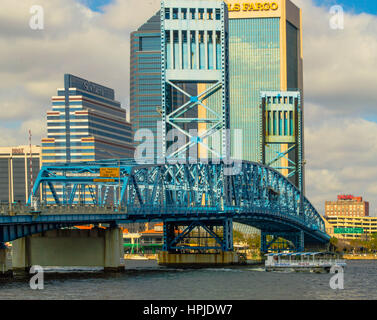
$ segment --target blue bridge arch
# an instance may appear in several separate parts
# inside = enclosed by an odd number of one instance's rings
[[[299,252],[308,244],[327,244],[330,238],[326,233],[323,219],[306,197],[287,179],[276,170],[257,163],[242,161],[228,164],[223,161],[205,161],[193,163],[139,164],[131,160],[108,160],[86,163],[43,166],[34,184],[33,195],[41,194],[42,203],[50,202],[39,214],[19,213],[15,216],[0,216],[0,242],[10,241],[28,235],[46,230],[85,224],[101,223],[118,224],[135,222],[160,221],[164,222],[165,250],[179,249],[176,237],[169,226],[187,226],[187,232],[198,226],[204,226],[216,239],[222,250],[232,250],[232,221],[259,228],[262,235],[262,251],[267,251],[269,246],[279,237],[290,240]],[[118,177],[100,177],[101,168],[118,168],[120,173]],[[223,227],[222,239],[212,230],[214,225]]]

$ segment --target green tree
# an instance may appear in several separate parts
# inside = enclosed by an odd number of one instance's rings
[[[261,239],[260,235],[253,235],[249,237],[248,236],[247,242],[249,246],[249,248],[254,249],[260,249],[261,243]]]
[[[236,230],[233,230],[233,241],[234,243],[245,242],[245,238],[244,234]]]
[[[370,251],[375,252],[377,251],[377,233],[373,233],[375,234],[372,234],[371,238],[369,242],[370,242],[370,247],[369,245]]]

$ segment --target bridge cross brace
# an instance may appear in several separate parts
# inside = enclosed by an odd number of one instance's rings
[[[270,251],[275,251],[279,252],[287,249],[291,251],[298,252],[302,252],[305,250],[304,233],[303,231],[289,232],[269,232],[261,231],[261,253],[267,253]],[[288,241],[289,248],[285,248],[279,245],[283,243],[279,241],[279,238],[282,238]],[[267,236],[273,237],[268,242]],[[277,248],[273,248],[273,244],[277,244]]]
[[[178,252],[187,250],[192,251],[202,251],[213,250],[226,252],[227,251],[233,251],[233,224],[232,219],[222,219],[224,220],[214,222],[212,221],[196,221],[189,223],[172,223],[170,222],[164,223],[163,234],[164,245],[163,246],[163,251],[170,252]],[[201,228],[207,236],[203,236],[199,235],[194,237],[192,233],[195,228]],[[204,245],[200,243],[189,243],[193,239],[198,239],[196,240],[206,239],[207,241]],[[219,231],[214,229],[214,227],[219,227],[223,230]],[[208,245],[208,239],[213,239],[212,243]],[[182,230],[179,230],[182,226],[186,227]]]

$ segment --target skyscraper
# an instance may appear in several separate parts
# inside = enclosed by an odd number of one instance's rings
[[[158,121],[161,121],[161,113],[158,112],[161,107],[161,46],[160,23],[160,13],[158,12],[135,32],[131,33],[130,81],[130,117],[132,126],[133,136],[139,129],[148,129],[153,133],[153,137],[157,137],[157,129]],[[155,142],[149,147],[153,149],[155,154],[157,153]],[[135,142],[136,147],[140,142]]]
[[[242,159],[253,161],[261,161],[260,121],[261,117],[261,91],[300,91],[303,98],[303,72],[302,27],[301,10],[294,5],[290,0],[279,0],[268,2],[242,2],[235,0],[225,0],[228,6],[229,18],[229,82],[230,108],[230,127],[233,136],[235,129],[240,129],[242,133]],[[159,13],[133,34],[131,54],[131,118],[135,129],[142,128],[148,128],[156,131],[157,121],[161,120],[161,116],[155,109],[159,107],[161,102],[161,91],[154,91],[157,86],[157,78],[161,77],[160,62],[160,49],[156,47],[160,42],[160,24]],[[153,37],[153,51],[142,50],[140,36]],[[265,156],[272,158],[276,152],[286,151],[287,145],[272,147],[271,153]],[[184,11],[177,12],[177,20],[184,20]],[[207,103],[213,105],[219,105],[218,100],[209,98]],[[144,64],[148,66],[149,71],[154,70],[153,74],[143,73]],[[145,83],[151,84],[151,88],[142,94],[138,93],[149,86]],[[282,166],[287,166],[288,159],[282,159]],[[232,151],[236,143],[232,138]],[[190,1],[187,2],[188,13],[190,8]],[[150,97],[154,97],[151,103],[147,102]],[[205,113],[197,116],[206,117]]]
[[[94,160],[124,158],[133,158],[133,152],[131,126],[126,120],[126,110],[121,108],[120,103],[115,100],[114,90],[66,73],[64,80],[64,88],[58,90],[58,95],[52,98],[52,111],[47,112],[47,123],[48,137],[42,140],[43,163],[94,161]]]
[[[302,94],[303,86],[303,68],[301,12],[290,0],[279,0],[261,3],[255,2],[242,2],[235,0],[226,0],[229,12],[229,42],[230,96],[230,114],[231,128],[243,129],[243,159],[253,161],[260,161],[260,117],[261,91],[276,91],[299,90]],[[281,150],[274,151],[284,151],[284,145]]]

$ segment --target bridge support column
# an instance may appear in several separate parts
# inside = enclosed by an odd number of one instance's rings
[[[0,243],[0,277],[2,276],[6,276],[10,274],[11,274],[11,265],[9,257],[10,251],[3,243]]]
[[[226,252],[231,251],[233,251],[233,223],[232,219],[225,219],[223,222],[223,245],[222,250]]]
[[[124,270],[123,245],[122,231],[118,228],[99,229],[95,228],[90,230],[66,229],[49,231],[15,240],[12,244],[13,256],[13,270],[17,273],[27,272],[32,265],[68,267],[68,266],[83,267],[103,267],[105,271],[111,271],[111,272]]]
[[[106,230],[105,234],[104,255],[104,272],[113,272],[120,271],[124,270],[124,257],[123,236],[121,228],[112,228]]]
[[[164,223],[164,243],[163,250],[158,257],[158,263],[161,265],[172,266],[177,265],[181,266],[185,265],[192,266],[224,265],[235,264],[239,263],[238,255],[233,250],[233,224],[232,219],[225,219],[218,221],[207,221],[205,222],[199,221],[183,223]],[[185,226],[183,230],[178,227]]]
[[[16,240],[12,242],[12,268],[15,273],[22,273],[29,272],[29,268],[31,267],[30,261],[29,263],[30,258],[30,254],[29,237],[25,237]]]
[[[268,252],[267,241],[267,235],[266,233],[262,231],[261,234],[261,254],[266,254]]]
[[[305,246],[304,233],[303,231],[299,231],[296,236],[297,238],[295,246],[296,246],[298,252],[304,252],[305,250]]]

